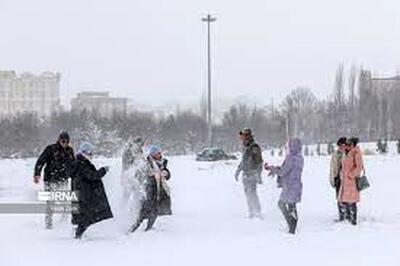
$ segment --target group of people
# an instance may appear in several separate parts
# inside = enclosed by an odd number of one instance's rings
[[[260,146],[255,141],[251,129],[246,129],[239,131],[239,137],[243,144],[242,159],[235,173],[235,180],[238,181],[241,173],[242,175],[242,181],[247,202],[249,215],[249,219],[256,218],[263,219],[261,211],[261,207],[257,191],[257,185],[262,184],[262,172],[263,168],[269,172],[269,176],[276,176],[278,187],[281,188],[281,194],[278,202],[278,206],[282,213],[288,225],[289,233],[295,234],[297,226],[298,217],[296,204],[301,201],[302,193],[302,183],[301,179],[304,165],[304,159],[302,155],[302,144],[299,138],[290,139],[288,143],[288,153],[282,165],[280,166],[272,166],[267,163],[263,164],[263,160]]]
[[[57,142],[46,147],[37,160],[34,169],[34,175],[33,180],[36,184],[40,182],[42,169],[44,169],[44,191],[70,190],[78,193],[78,211],[72,213],[72,224],[76,226],[75,231],[75,238],[80,238],[90,225],[113,217],[113,215],[102,180],[109,170],[109,166],[104,166],[97,169],[92,162],[95,147],[89,142],[82,142],[76,154],[70,144],[70,137],[68,132],[62,132],[59,136]],[[126,200],[134,195],[137,199],[138,213],[137,217],[131,221],[132,225],[129,232],[134,232],[144,220],[148,219],[146,230],[150,230],[159,215],[172,215],[170,191],[167,182],[171,175],[167,167],[168,162],[162,155],[162,151],[157,145],[148,145],[147,153],[143,153],[143,143],[139,137],[134,142],[130,142],[123,155],[123,175],[128,177],[128,181],[123,183],[124,187],[124,195]],[[54,203],[48,200],[45,217],[45,225],[47,229],[53,229]]]
[[[94,146],[88,142],[83,142],[80,146],[76,155],[70,145],[70,138],[68,132],[62,132],[56,143],[48,146],[39,157],[35,165],[34,176],[34,183],[40,183],[42,169],[44,168],[44,191],[53,191],[70,189],[79,193],[78,202],[79,212],[72,214],[72,223],[76,226],[75,237],[80,238],[89,226],[100,221],[113,217],[102,180],[109,170],[108,165],[97,169],[92,162],[94,151]],[[163,157],[161,148],[156,145],[148,145],[141,137],[136,137],[128,142],[127,146],[122,155],[122,171],[123,201],[136,211],[128,232],[135,232],[146,219],[146,232],[152,228],[158,216],[163,215],[172,215],[171,204],[171,194],[168,182],[171,176],[168,166],[168,160]],[[255,142],[251,129],[246,128],[239,132],[239,137],[243,145],[242,158],[234,176],[237,182],[241,176],[248,208],[249,218],[263,219],[260,202],[257,191],[258,184],[262,184],[262,171],[266,170],[271,177],[276,177],[277,184],[281,191],[278,206],[288,226],[288,232],[295,235],[298,219],[297,204],[301,202],[303,185],[302,176],[304,165],[301,140],[297,138],[289,139],[287,146],[288,151],[284,162],[279,166],[274,166],[263,162],[261,147]],[[338,221],[349,221],[352,225],[357,225],[357,203],[360,199],[360,194],[355,180],[361,175],[364,168],[361,150],[358,146],[358,139],[341,137],[337,143],[337,149],[332,156],[330,167],[330,183],[336,191],[337,203],[339,216]],[[53,225],[52,203],[48,201],[45,219],[46,228],[51,229]],[[67,188],[71,179],[71,188]]]
[[[365,170],[363,160],[362,153],[358,145],[359,139],[354,137],[350,138],[342,137],[337,142],[337,149],[332,156],[330,166],[330,184],[335,189],[338,209],[338,220],[339,222],[347,220],[353,225],[357,225],[357,204],[360,200],[360,192],[357,186],[357,178],[359,178]]]
[[[278,206],[288,226],[288,230],[290,234],[295,234],[299,217],[296,205],[301,202],[303,185],[302,182],[302,176],[304,165],[304,159],[302,155],[302,144],[300,139],[294,138],[289,140],[287,146],[287,154],[285,159],[281,166],[273,166],[263,162],[261,150],[260,146],[255,141],[251,129],[244,129],[239,132],[239,137],[243,144],[242,159],[235,173],[235,180],[238,181],[241,174],[250,219],[255,218],[263,219],[260,202],[257,192],[257,185],[262,184],[262,170],[265,169],[269,176],[276,177],[277,185],[281,190]],[[336,193],[339,217],[336,221],[341,222],[346,220],[355,226],[357,223],[357,203],[360,199],[360,192],[357,186],[357,180],[362,174],[364,167],[362,153],[358,145],[359,139],[354,137],[350,138],[341,137],[337,143],[337,149],[332,156],[330,167],[330,182]]]

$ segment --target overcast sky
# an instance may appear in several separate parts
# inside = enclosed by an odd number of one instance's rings
[[[203,14],[210,12],[219,18],[213,26],[213,68],[215,96],[230,99],[245,95],[266,103],[273,97],[278,100],[296,86],[308,86],[320,97],[325,97],[330,91],[337,66],[342,61],[348,69],[353,64],[361,65],[383,75],[395,74],[400,67],[400,1],[396,0],[245,0],[241,1],[227,0],[164,0],[160,1],[144,0],[140,1],[130,0],[64,0],[0,0],[0,69],[11,69],[36,72],[47,70],[62,72],[62,96],[70,97],[80,90],[112,90],[116,96],[127,96],[139,102],[159,104],[177,100],[197,103],[197,99],[205,89],[206,79],[206,27],[200,20]]]

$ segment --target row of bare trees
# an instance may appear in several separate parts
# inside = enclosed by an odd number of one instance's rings
[[[248,127],[253,130],[259,143],[265,148],[283,146],[288,138],[296,136],[302,138],[305,144],[332,143],[340,136],[359,136],[362,141],[395,140],[400,139],[400,82],[391,80],[390,86],[380,88],[367,72],[352,66],[347,76],[341,64],[336,73],[331,95],[326,100],[319,100],[310,89],[303,87],[296,88],[277,106],[271,104],[260,107],[250,107],[244,104],[234,105],[224,113],[221,121],[213,125],[215,144],[231,152],[240,150],[240,145],[236,135],[241,128]],[[5,157],[33,156],[38,154],[45,145],[55,140],[60,130],[68,130],[72,136],[75,147],[81,140],[89,140],[97,146],[98,154],[111,155],[119,154],[130,137],[139,135],[155,143],[160,143],[170,154],[185,154],[198,152],[207,145],[207,125],[203,115],[189,111],[185,111],[159,118],[150,112],[134,112],[127,115],[114,114],[111,118],[105,118],[93,113],[60,112],[47,119],[40,119],[32,114],[24,114],[0,120],[0,156]]]

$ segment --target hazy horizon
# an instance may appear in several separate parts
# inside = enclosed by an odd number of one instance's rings
[[[266,104],[273,98],[278,101],[297,86],[308,86],[320,98],[326,97],[331,91],[336,67],[343,62],[347,70],[353,64],[369,69],[380,75],[394,75],[399,68],[400,56],[400,3],[394,0],[378,1],[347,1],[341,0],[325,2],[312,0],[296,1],[269,1],[249,0],[243,4],[226,0],[190,1],[177,0],[161,1],[60,1],[40,0],[36,1],[0,0],[0,27],[2,34],[0,41],[0,69],[37,72],[44,71],[59,71],[62,75],[61,98],[65,106],[78,91],[91,90],[111,90],[112,95],[130,98],[134,101],[150,105],[163,105],[173,102],[198,103],[206,85],[206,28],[200,17],[209,12],[219,17],[212,29],[213,43],[213,83],[215,99],[236,99],[246,95]]]

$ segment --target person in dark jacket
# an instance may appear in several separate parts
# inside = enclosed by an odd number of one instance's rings
[[[153,145],[148,148],[149,155],[147,158],[147,164],[145,165],[145,169],[139,169],[138,171],[144,178],[137,177],[142,180],[145,192],[145,197],[142,202],[139,217],[130,229],[130,232],[135,232],[140,226],[142,222],[146,219],[148,220],[146,228],[146,231],[150,230],[153,226],[158,216],[167,215],[172,215],[171,204],[171,194],[169,186],[167,183],[171,176],[170,172],[167,167],[168,161],[167,159],[163,158],[161,149],[157,145]]]
[[[258,217],[256,218],[262,219],[261,208],[257,191],[257,185],[262,183],[261,176],[263,160],[260,146],[255,142],[254,138],[250,129],[245,129],[239,132],[239,136],[243,144],[243,152],[242,159],[235,173],[235,180],[238,181],[239,179],[240,173],[242,173],[242,180],[244,188],[245,196],[246,196],[249,214],[249,218]]]
[[[282,213],[288,225],[290,234],[295,234],[298,220],[298,216],[296,204],[301,202],[303,186],[302,183],[302,176],[304,164],[304,159],[302,155],[302,144],[300,139],[295,138],[288,141],[288,153],[281,167],[271,166],[265,163],[265,169],[269,171],[271,176],[277,176],[278,187],[282,189],[278,203],[278,206]]]
[[[64,190],[68,189],[68,177],[66,173],[66,170],[70,164],[74,161],[74,153],[73,148],[69,146],[70,140],[70,135],[66,132],[62,132],[59,136],[57,142],[46,147],[37,160],[34,169],[34,174],[33,181],[37,184],[40,182],[42,169],[44,169],[44,190],[47,191]],[[53,204],[47,201],[47,205],[45,219],[45,224],[47,229],[51,229],[53,226]]]
[[[97,170],[95,166],[92,164],[91,160],[93,153],[93,145],[87,142],[83,142],[80,146],[79,150],[77,154],[77,159],[73,162],[68,170],[68,173],[72,180],[75,189],[78,193],[78,198],[79,212],[76,216],[78,226],[75,232],[75,238],[81,238],[83,234],[90,225],[113,217],[113,216],[103,184],[102,179],[110,169],[106,166]]]
[[[346,137],[341,137],[337,142],[337,149],[332,155],[330,163],[330,182],[331,186],[335,189],[336,194],[336,198],[338,198],[339,193],[341,185],[341,178],[342,166],[343,160],[345,156],[347,139]],[[338,208],[338,214],[339,216],[338,221],[344,221],[345,217],[345,212],[343,204],[341,204],[338,200],[337,204]]]

